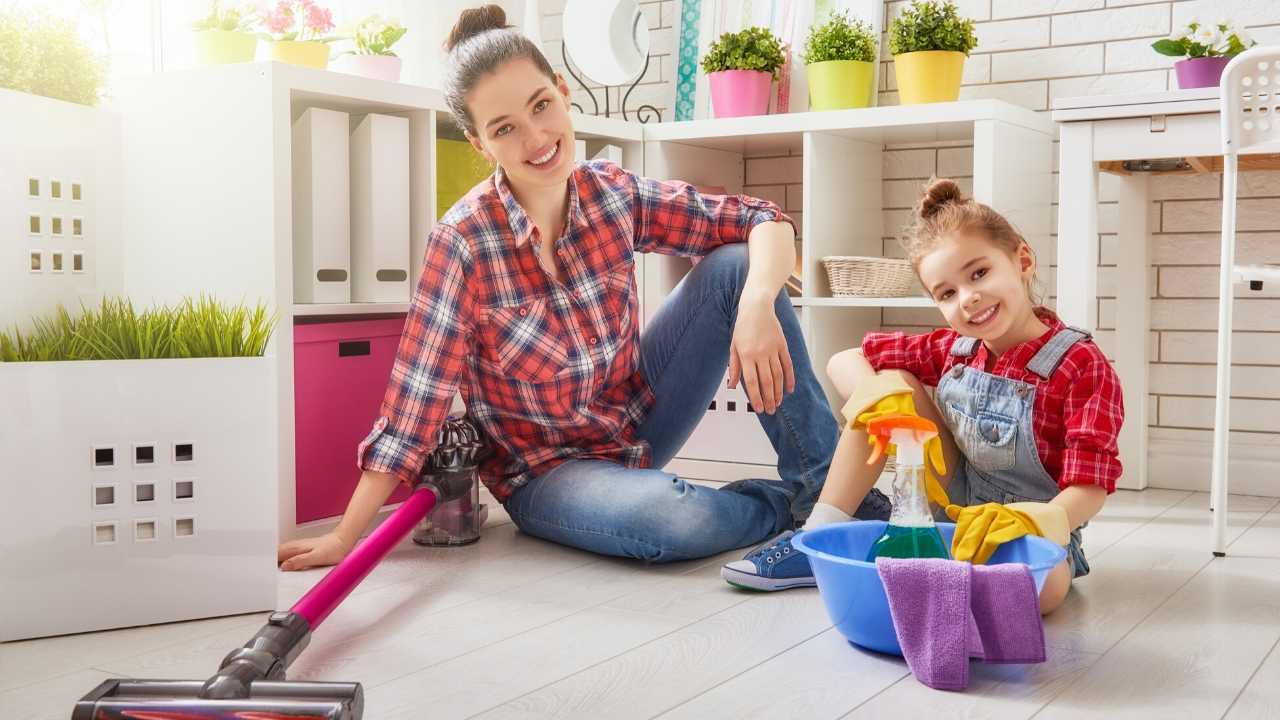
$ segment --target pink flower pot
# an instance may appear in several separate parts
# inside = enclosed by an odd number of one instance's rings
[[[768,114],[772,77],[770,73],[760,71],[726,70],[708,74],[710,83],[714,115],[718,118],[737,117]]]
[[[365,77],[395,82],[399,81],[402,64],[401,58],[396,56],[355,54],[344,57],[344,66],[345,72]]]
[[[1219,86],[1222,72],[1232,58],[1226,57],[1205,57],[1203,58],[1190,58],[1178,61],[1174,65],[1180,89],[1211,87]]]

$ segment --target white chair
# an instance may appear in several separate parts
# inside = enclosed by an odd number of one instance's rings
[[[1223,195],[1217,365],[1212,479],[1210,505],[1213,510],[1213,555],[1225,557],[1226,543],[1229,417],[1233,295],[1235,282],[1248,282],[1252,289],[1259,290],[1264,280],[1280,281],[1280,267],[1235,266],[1235,244],[1238,155],[1280,152],[1280,46],[1268,46],[1251,49],[1235,57],[1225,68],[1220,82],[1221,124],[1223,156]]]

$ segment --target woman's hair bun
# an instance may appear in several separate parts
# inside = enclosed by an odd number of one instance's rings
[[[949,204],[957,204],[964,201],[964,197],[959,186],[955,181],[948,179],[940,179],[934,178],[926,188],[919,202],[917,212],[920,218],[926,220],[934,216]]]
[[[470,38],[490,30],[507,28],[506,15],[504,10],[497,4],[487,4],[479,7],[463,10],[458,20],[451,30],[445,42],[445,51],[451,51],[459,44]]]

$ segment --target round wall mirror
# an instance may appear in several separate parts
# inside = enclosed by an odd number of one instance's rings
[[[621,85],[633,81],[643,72],[649,49],[649,36],[646,18],[634,0],[566,0],[563,16],[563,41],[568,55],[586,77],[603,85]]]

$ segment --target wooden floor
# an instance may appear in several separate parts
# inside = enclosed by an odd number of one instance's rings
[[[1049,662],[1031,666],[973,666],[968,692],[938,692],[916,683],[901,659],[876,655],[850,647],[833,629],[814,589],[755,595],[733,590],[718,579],[719,564],[742,553],[672,566],[651,566],[593,556],[523,536],[500,517],[471,548],[428,550],[407,544],[381,565],[328,621],[290,673],[292,678],[361,681],[367,693],[366,718],[714,718],[1123,718],[1278,718],[1280,705],[1280,500],[1235,496],[1230,503],[1229,557],[1213,560],[1209,551],[1209,514],[1206,494],[1150,490],[1115,494],[1084,536],[1094,572],[1076,585],[1063,608],[1046,620]],[[73,701],[104,678],[115,676],[204,678],[227,652],[248,638],[266,615],[250,615],[0,645],[0,718],[67,718]],[[319,571],[281,576],[280,605],[287,606],[320,576]]]

